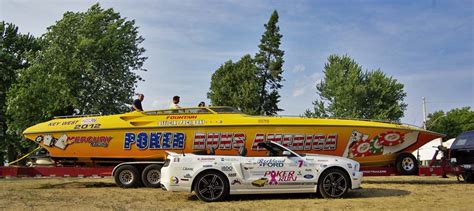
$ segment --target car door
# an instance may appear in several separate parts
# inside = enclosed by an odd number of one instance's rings
[[[299,188],[304,186],[307,179],[304,178],[304,171],[307,166],[307,163],[304,157],[292,156],[275,156],[273,157],[254,157],[246,158],[242,165],[244,178],[249,189],[282,189],[280,190]]]

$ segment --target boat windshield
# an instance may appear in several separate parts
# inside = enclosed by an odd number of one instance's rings
[[[205,108],[184,108],[180,109],[172,109],[162,110],[148,111],[143,112],[148,115],[167,114],[208,114],[212,113],[209,109]]]
[[[239,110],[231,107],[193,107],[195,108],[190,108],[170,109],[161,110],[147,111],[143,112],[148,115],[157,115],[164,114],[168,115],[171,114],[209,114],[216,113],[220,114],[225,113],[242,113]]]
[[[210,107],[210,109],[217,113],[242,113],[241,111],[235,108],[231,107]]]

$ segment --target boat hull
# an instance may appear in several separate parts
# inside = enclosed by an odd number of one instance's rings
[[[213,148],[218,155],[236,155],[239,148],[245,146],[248,151],[247,156],[265,156],[265,151],[256,146],[260,142],[268,140],[278,142],[299,153],[323,154],[341,156],[351,158],[359,162],[364,166],[385,166],[394,163],[397,155],[403,152],[411,152],[430,141],[441,136],[439,134],[407,127],[378,127],[345,125],[341,126],[329,125],[290,125],[286,124],[258,125],[209,125],[177,127],[170,126],[164,127],[156,127],[142,126],[116,129],[112,128],[92,128],[84,130],[53,130],[41,132],[24,132],[27,138],[38,143],[48,150],[51,156],[56,159],[67,158],[75,158],[79,161],[89,163],[95,160],[165,160],[167,150],[179,153],[186,153]]]

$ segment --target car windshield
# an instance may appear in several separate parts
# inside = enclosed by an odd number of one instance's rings
[[[467,132],[469,133],[460,134],[462,135],[458,136],[452,145],[451,149],[452,148],[462,148],[472,146],[474,146],[474,132]]]
[[[268,155],[271,156],[291,156],[289,157],[297,156],[297,154],[293,152],[289,151],[282,147],[278,145],[271,142],[262,142],[258,144],[258,146],[266,149],[267,151],[268,149]],[[292,154],[286,155],[284,154],[285,150],[286,151]]]

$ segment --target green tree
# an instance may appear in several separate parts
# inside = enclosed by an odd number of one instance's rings
[[[255,62],[259,72],[257,74],[260,79],[260,84],[258,92],[259,98],[258,102],[261,107],[256,111],[260,114],[271,115],[275,115],[279,111],[283,111],[278,106],[280,96],[278,90],[283,87],[281,83],[283,70],[282,67],[284,62],[283,57],[285,52],[280,49],[281,40],[282,36],[279,32],[280,30],[277,24],[279,19],[278,12],[274,10],[267,24],[264,25],[265,31],[260,41],[259,51],[255,56]]]
[[[24,35],[18,32],[18,27],[13,24],[2,21],[0,24],[0,165],[2,165],[8,151],[10,160],[15,156],[15,152],[19,150],[14,143],[18,143],[18,138],[7,134],[7,125],[5,112],[6,110],[6,93],[10,90],[11,86],[15,83],[18,75],[18,71],[29,66],[29,57],[40,49],[40,45],[39,40],[28,34]]]
[[[387,76],[379,69],[369,72],[364,72],[359,64],[347,56],[330,55],[324,69],[325,78],[315,86],[320,97],[320,99],[313,102],[314,107],[314,111],[307,110],[304,115],[310,117],[335,117],[356,118],[399,121],[402,116],[407,105],[402,101],[406,95],[403,89],[404,85],[397,82],[397,80]]]
[[[224,105],[236,107],[246,113],[251,114],[259,114],[259,105],[255,103],[259,99],[257,94],[256,94],[259,88],[259,79],[257,76],[257,68],[253,61],[252,57],[249,55],[244,55],[238,62],[234,63],[230,60],[220,66],[212,76],[210,90],[208,93],[208,97],[213,105]]]
[[[474,130],[474,111],[472,111],[470,107],[459,108],[453,109],[447,112],[441,111],[437,111],[432,113],[428,115],[428,119],[426,123],[427,129],[433,131],[445,134],[447,135],[446,139],[454,138],[463,132]]]
[[[61,20],[57,21],[55,25],[49,27],[47,33],[43,35],[43,49],[34,59],[31,66],[21,71],[17,82],[7,94],[7,111],[10,130],[13,134],[20,134],[26,128],[36,123],[47,120],[57,115],[70,115],[74,113],[84,114],[93,113],[109,114],[123,112],[129,110],[128,105],[131,101],[137,81],[142,80],[134,71],[143,70],[142,66],[146,58],[141,55],[146,50],[138,45],[145,39],[138,35],[138,29],[133,20],[127,20],[112,9],[102,9],[99,4],[95,4],[85,12],[66,12]]]

